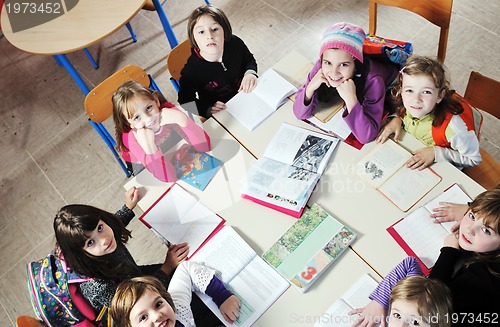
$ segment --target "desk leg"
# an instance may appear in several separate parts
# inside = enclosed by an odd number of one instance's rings
[[[69,72],[71,76],[80,88],[85,95],[87,95],[90,91],[90,90],[81,77],[67,58],[66,55],[62,54],[56,54],[58,55],[53,55],[53,56],[57,63],[63,65],[65,69]]]
[[[176,37],[170,24],[161,4],[159,0],[152,0],[155,6],[158,15],[163,27],[170,45],[172,49],[179,44]]]

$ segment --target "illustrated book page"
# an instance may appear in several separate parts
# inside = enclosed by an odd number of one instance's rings
[[[198,152],[190,147],[181,147],[176,153],[175,169],[176,169],[178,179],[203,191],[216,174],[222,165],[222,161],[204,152]]]
[[[263,258],[272,266],[274,267],[300,291],[305,292],[333,262],[337,260],[340,256],[356,238],[356,234],[324,210],[319,205],[315,204],[310,208],[305,210],[300,220],[297,220],[271,248],[263,254]]]
[[[417,257],[423,265],[423,271],[427,274],[434,265],[438,258],[443,244],[444,238],[451,233],[451,227],[455,222],[435,224],[435,220],[431,217],[432,209],[438,207],[440,202],[449,202],[465,204],[472,199],[460,188],[458,184],[454,184],[449,188],[429,202],[424,206],[420,207],[391,226],[387,230],[404,250],[409,255]]]
[[[358,315],[348,315],[348,312],[354,309],[366,306],[370,301],[369,296],[378,285],[378,283],[371,277],[367,274],[363,274],[361,278],[353,285],[349,289],[341,298],[334,302],[321,317],[320,321],[315,324],[315,327],[351,327]]]
[[[268,117],[277,109],[287,101],[287,98],[298,90],[290,83],[280,75],[270,68],[261,76],[257,79],[257,85],[253,91],[249,93],[241,92],[237,94],[226,103],[226,110],[250,131],[254,130],[258,125]]]
[[[407,211],[441,181],[441,177],[434,172],[431,168],[426,168],[422,170],[407,168],[405,164],[412,154],[391,140],[389,140],[382,144],[379,144],[356,165],[357,172],[368,184],[377,189],[400,209],[403,211]]]
[[[210,235],[222,225],[224,224],[224,220],[206,207],[194,196],[177,184],[173,184],[139,219],[141,221],[155,232],[167,245],[188,242],[190,249],[190,256],[195,253]]]
[[[203,301],[219,318],[227,326],[238,326],[242,327],[251,326],[290,286],[286,280],[260,257],[254,251],[233,228],[226,226],[216,234],[192,257],[191,261],[198,262],[215,269],[217,277],[241,300],[240,315],[234,324],[228,323],[222,316],[219,309],[209,296],[200,293],[196,293]]]

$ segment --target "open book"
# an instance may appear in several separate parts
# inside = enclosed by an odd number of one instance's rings
[[[460,204],[465,204],[472,200],[462,189],[458,184],[454,184],[425,205],[414,211],[388,228],[387,230],[404,250],[407,254],[418,258],[421,264],[423,272],[427,275],[438,259],[443,243],[444,238],[451,233],[451,228],[456,222],[448,222],[437,224],[431,216],[433,209],[439,207],[439,202],[448,202]]]
[[[249,93],[241,92],[237,94],[226,103],[227,111],[233,116],[244,126],[251,131],[254,129],[277,109],[287,101],[287,98],[298,90],[293,85],[273,70],[269,68],[257,81],[257,85],[253,91]]]
[[[247,181],[242,191],[242,197],[299,218],[315,186],[328,163],[339,140],[333,137],[310,131],[306,129],[283,123],[274,136],[267,147],[263,156],[247,171]]]
[[[346,249],[356,239],[356,234],[349,229],[329,214],[318,205],[314,204],[311,208],[306,209],[300,220],[297,220],[273,246],[267,251],[263,255],[264,260],[274,267],[300,291],[305,292],[319,277]]]
[[[341,296],[341,298],[334,302],[321,317],[320,321],[315,324],[315,327],[351,327],[358,315],[351,315],[346,314],[350,311],[357,308],[361,308],[367,305],[370,301],[369,296],[374,289],[379,285],[372,277],[365,273],[346,293]]]
[[[240,315],[234,324],[228,323],[222,316],[219,309],[207,294],[196,293],[203,301],[219,318],[227,326],[238,326],[243,327],[250,326],[290,287],[289,283],[260,257],[254,251],[238,234],[233,228],[226,226],[216,234],[192,257],[191,261],[202,263],[216,270],[216,276],[241,300]]]
[[[167,245],[188,242],[190,249],[190,257],[196,252],[212,233],[223,226],[224,220],[207,208],[196,198],[178,184],[174,184],[138,219],[142,222],[149,228],[153,230]]]
[[[441,181],[441,177],[435,173],[432,169],[428,168],[422,170],[406,168],[405,164],[413,155],[390,139],[383,144],[379,144],[358,163],[356,168],[357,172],[368,184],[377,189],[392,202],[402,211],[407,211]]]

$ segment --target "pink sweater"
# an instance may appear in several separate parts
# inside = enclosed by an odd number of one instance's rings
[[[153,154],[146,154],[144,150],[137,140],[133,132],[131,131],[122,135],[124,145],[129,149],[129,152],[122,152],[122,157],[127,161],[140,163],[159,180],[166,182],[173,182],[177,180],[177,176],[175,167],[164,155],[160,148]],[[158,147],[170,137],[172,132],[176,132],[198,152],[205,152],[211,150],[210,138],[203,129],[188,117],[185,128],[175,124],[169,125],[164,125],[159,133],[155,135],[155,141]],[[169,108],[169,110],[177,110],[173,104],[166,102],[161,104],[160,108]]]

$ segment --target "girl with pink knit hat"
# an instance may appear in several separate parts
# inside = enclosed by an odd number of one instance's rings
[[[356,138],[363,144],[374,140],[379,132],[384,114],[384,103],[386,95],[386,89],[393,83],[399,71],[395,65],[374,60],[363,56],[363,44],[366,34],[362,28],[352,24],[342,22],[329,26],[323,35],[319,58],[308,75],[307,80],[298,90],[293,107],[294,114],[299,119],[306,119],[312,116],[313,111],[319,102],[329,102],[339,97],[346,103],[342,116]]]

